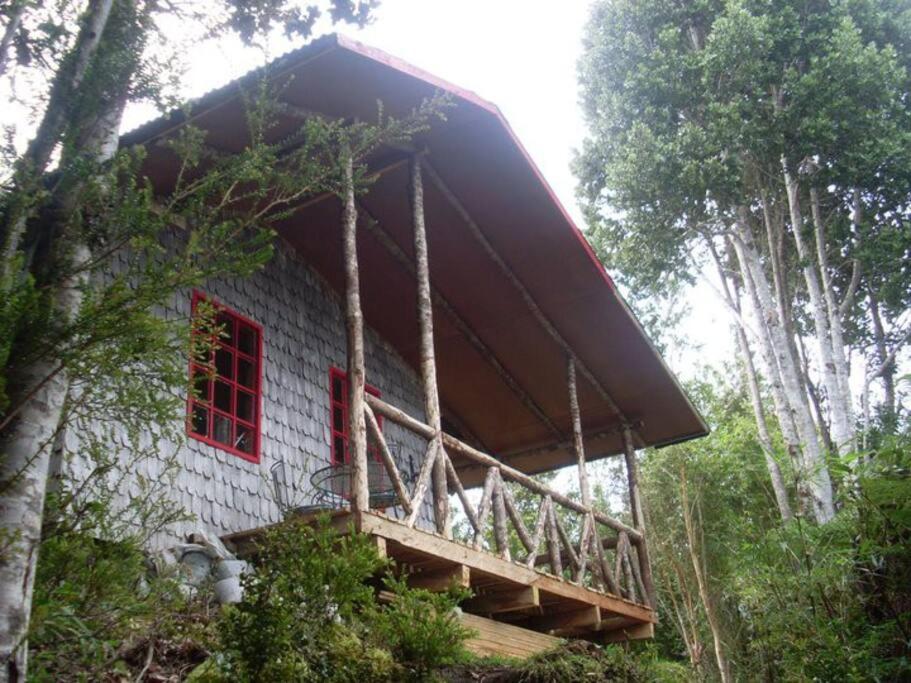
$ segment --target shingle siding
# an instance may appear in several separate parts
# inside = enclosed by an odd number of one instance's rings
[[[131,473],[120,489],[121,501],[140,494],[137,477],[159,478],[165,470],[169,454],[176,454],[176,477],[164,494],[194,516],[193,520],[172,525],[154,541],[154,545],[166,546],[198,528],[219,535],[263,526],[280,520],[270,476],[270,467],[282,458],[300,484],[296,503],[307,504],[311,501],[310,475],[330,462],[329,367],[346,368],[346,345],[342,299],[282,241],[278,241],[274,258],[262,269],[250,277],[212,280],[200,288],[205,294],[263,326],[263,343],[260,463],[253,463],[188,437],[183,445],[163,441],[157,451],[130,465]],[[366,330],[367,381],[382,391],[383,398],[416,417],[423,418],[423,404],[419,377],[390,346],[370,328]],[[400,468],[406,473],[419,466],[425,442],[387,421],[383,429],[387,438],[402,443]],[[191,291],[176,294],[163,316],[185,318],[190,315]],[[87,468],[78,457],[69,462],[70,474],[77,478],[86,476]],[[111,447],[122,452],[127,441],[122,431],[114,436]],[[78,452],[78,433],[67,437],[69,448]],[[429,505],[424,504],[424,518],[429,518]],[[124,462],[135,458],[123,452]]]

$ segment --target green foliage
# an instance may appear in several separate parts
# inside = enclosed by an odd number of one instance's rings
[[[653,680],[635,656],[618,646],[602,648],[589,644],[584,641],[575,641],[554,650],[536,655],[516,665],[514,677],[508,678],[519,683],[585,683],[589,681],[616,681],[626,683],[642,683]]]
[[[213,658],[217,669],[206,674],[214,680],[249,681],[329,681],[366,683],[372,681],[424,680],[434,669],[464,657],[463,640],[470,635],[453,614],[458,600],[465,597],[458,591],[445,595],[409,589],[403,579],[386,578],[394,598],[387,606],[377,606],[371,582],[386,566],[367,537],[353,532],[341,535],[335,531],[326,517],[316,527],[293,519],[268,532],[257,558],[257,571],[244,579],[244,600],[227,611],[218,625],[220,641]]]
[[[383,644],[392,654],[396,661],[406,669],[414,680],[422,680],[435,668],[457,663],[467,658],[464,641],[472,635],[472,631],[462,626],[456,612],[456,607],[460,601],[470,597],[468,589],[452,589],[447,593],[434,593],[426,590],[409,588],[405,577],[396,578],[389,575],[385,582],[394,597],[390,604],[374,614],[370,625],[371,637],[375,642]]]
[[[97,680],[116,672],[127,673],[129,668],[124,660],[134,643],[161,638],[182,640],[188,637],[201,641],[205,639],[205,628],[186,616],[199,609],[186,599],[169,577],[151,572],[144,545],[147,538],[137,526],[123,526],[124,510],[114,512],[105,499],[94,499],[75,508],[73,497],[55,494],[48,501],[47,522],[37,565],[29,636],[30,660],[29,681],[76,681]],[[154,498],[134,501],[132,513],[140,518],[169,517],[169,509],[159,510]]]
[[[718,608],[724,645],[737,680],[898,680],[908,670],[911,659],[908,643],[911,570],[909,511],[911,504],[911,435],[888,438],[873,452],[850,456],[848,464],[833,463],[833,472],[841,474],[840,512],[834,521],[820,528],[799,518],[784,526],[779,521],[747,404],[736,392],[712,387],[724,385],[718,377],[712,383],[692,388],[713,427],[713,434],[700,441],[651,452],[642,462],[642,483],[653,531],[649,538],[662,616],[654,644],[663,659],[691,664],[691,675],[710,678],[714,672],[712,636],[694,579],[682,517],[681,478],[686,476],[691,506],[697,507],[700,559],[707,571],[709,591]],[[695,659],[689,647],[696,640]]]
[[[355,681],[365,673],[357,668],[368,646],[361,641],[359,656],[352,657],[353,639],[358,640],[357,630],[351,625],[373,604],[373,592],[366,582],[384,565],[366,538],[355,534],[340,536],[332,530],[328,519],[324,519],[316,528],[294,519],[270,531],[263,542],[256,572],[244,578],[244,600],[227,613],[219,625],[221,647],[217,662],[227,679],[239,681],[280,680],[295,681]]]

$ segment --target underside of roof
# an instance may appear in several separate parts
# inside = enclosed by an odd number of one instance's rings
[[[567,384],[567,354],[559,339],[567,343],[579,361],[579,398],[587,457],[594,459],[622,451],[621,424],[633,424],[637,447],[664,445],[704,435],[707,428],[629,310],[591,250],[495,106],[378,51],[340,36],[326,36],[270,64],[270,77],[282,80],[281,98],[295,109],[343,119],[375,120],[378,101],[392,116],[403,116],[439,91],[449,92],[455,103],[445,117],[413,141],[414,148],[424,150],[424,191],[431,283],[435,291],[434,336],[441,403],[451,431],[525,472],[539,472],[575,462],[568,442],[572,433]],[[419,367],[415,277],[400,255],[413,262],[408,168],[403,150],[387,150],[373,164],[385,170],[362,198],[358,240],[362,303],[366,320],[415,368]],[[340,292],[344,290],[339,200],[331,197],[308,203],[280,226],[280,234]],[[207,143],[224,152],[239,151],[246,139],[243,106],[238,96],[240,85],[260,77],[255,72],[195,102],[188,117],[208,132]],[[176,170],[174,155],[162,145],[149,145],[145,171],[159,189],[166,189]],[[146,143],[168,136],[188,118],[180,113],[150,123],[124,137],[124,144]],[[294,129],[301,122],[290,116],[276,128],[277,138]]]

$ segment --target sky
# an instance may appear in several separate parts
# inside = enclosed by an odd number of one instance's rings
[[[383,0],[371,25],[361,30],[346,27],[339,30],[348,36],[378,48],[497,104],[567,210],[581,228],[585,229],[575,197],[575,182],[570,167],[574,150],[580,147],[586,132],[579,102],[576,64],[581,52],[581,42],[590,4],[589,0],[564,0],[557,5],[536,0]],[[731,358],[732,344],[726,317],[710,287],[699,285],[690,293],[690,314],[681,326],[688,343],[670,348],[666,360],[682,379],[698,376],[707,359]],[[245,49],[232,40],[189,49],[187,72],[181,84],[182,94],[194,98],[299,45],[277,34],[261,50]],[[127,112],[124,129],[128,130],[156,114],[150,107],[136,107]]]

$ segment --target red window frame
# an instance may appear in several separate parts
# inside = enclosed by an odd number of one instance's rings
[[[348,390],[348,376],[346,372],[334,366],[329,371],[330,426],[331,436],[331,455],[330,464],[337,465],[350,462],[349,440],[350,432]],[[381,462],[380,446],[374,440],[368,438],[368,456],[372,456],[374,460]],[[366,385],[366,391],[377,398],[381,398],[381,392],[376,388],[370,385]],[[382,416],[377,415],[377,421],[381,431],[383,427]],[[339,458],[339,444],[343,450],[343,458]]]
[[[191,310],[194,316],[200,302],[206,301],[214,306],[217,312],[217,321],[226,327],[226,333],[220,336],[210,358],[204,364],[191,357],[189,367],[190,386],[196,385],[198,393],[188,392],[187,419],[187,433],[190,437],[254,463],[260,463],[263,326],[197,291],[193,291]],[[227,429],[227,436],[221,433],[216,432]]]

